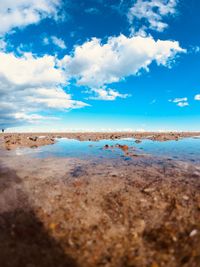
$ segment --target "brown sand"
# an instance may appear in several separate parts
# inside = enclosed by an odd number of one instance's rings
[[[0,267],[56,267],[71,267],[75,266],[82,267],[174,267],[200,267],[200,166],[184,162],[147,158],[149,159],[136,158],[129,161],[117,160],[110,160],[102,161],[57,158],[37,159],[21,156],[16,156],[11,152],[0,149],[0,174]]]

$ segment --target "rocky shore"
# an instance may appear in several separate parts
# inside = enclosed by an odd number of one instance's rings
[[[172,132],[168,133],[146,132],[138,133],[140,132],[124,132],[102,133],[103,132],[96,133],[90,132],[92,133],[33,133],[35,134],[27,133],[10,133],[0,134],[0,138],[3,138],[6,149],[14,149],[17,147],[35,147],[44,145],[53,144],[57,138],[63,138],[76,139],[82,141],[96,141],[104,139],[116,140],[122,138],[135,138],[137,143],[141,142],[142,139],[147,139],[155,141],[162,141],[177,140],[177,142],[180,138],[189,137],[200,136],[200,133],[195,132]]]
[[[200,166],[197,164],[150,157],[148,158],[136,157],[126,161],[118,159],[84,160],[72,158],[51,158],[39,159],[28,156],[18,156],[10,151],[3,149],[4,141],[2,141],[0,164],[0,266],[7,267],[116,267],[199,267],[200,257]],[[61,136],[56,134],[23,134],[23,138],[35,136],[47,136],[54,139]],[[96,138],[97,134],[87,134],[84,138]],[[119,149],[127,153],[127,147],[122,145]],[[108,138],[109,134],[102,134],[99,136]],[[164,138],[173,137],[167,133]],[[72,138],[78,134],[68,134]],[[179,138],[183,138],[183,134],[178,134]],[[32,143],[36,141],[29,139]]]
[[[32,147],[32,148],[40,146],[54,144],[56,139],[50,136],[35,135],[11,134],[12,135],[7,134],[9,135],[4,135],[3,139],[5,148],[8,150],[14,149],[18,147]]]

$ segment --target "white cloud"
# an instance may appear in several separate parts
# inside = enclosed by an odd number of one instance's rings
[[[181,102],[177,103],[177,106],[182,107],[190,106],[189,105],[189,103],[187,102]]]
[[[67,48],[65,43],[62,39],[55,36],[51,36],[49,37],[45,37],[43,40],[43,44],[46,45],[52,44],[61,49],[65,49]]]
[[[188,100],[188,98],[186,97],[182,98],[176,98],[170,101],[176,103],[183,102],[189,101]]]
[[[194,99],[198,101],[200,101],[200,94],[196,94],[198,95],[195,95]]]
[[[0,125],[6,127],[21,123],[28,122],[42,118],[39,114],[40,111],[46,111],[50,113],[54,110],[66,110],[80,108],[88,105],[83,102],[71,99],[71,95],[65,92],[62,88],[62,86],[66,86],[66,80],[63,71],[57,67],[57,59],[52,56],[35,57],[30,53],[20,57],[16,57],[13,53],[6,53],[0,52],[0,100],[1,98],[0,107]]]
[[[65,82],[64,73],[56,67],[56,58],[52,56],[46,55],[45,56],[36,58],[30,53],[26,53],[21,57],[17,57],[12,53],[8,53],[0,52],[0,77],[2,77],[11,83],[18,85],[26,85],[30,86],[41,85],[57,84]]]
[[[60,38],[55,37],[57,36],[53,36],[51,37],[52,39],[53,44],[60,48],[61,49],[66,49],[66,45],[64,41]]]
[[[164,18],[171,15],[175,15],[176,13],[176,8],[178,1],[179,0],[137,0],[135,4],[129,9],[128,16],[127,14],[130,24],[133,24],[133,27],[135,27],[137,22],[138,19],[141,24],[143,25],[138,27],[144,29],[148,28],[161,32],[166,28],[168,27],[168,24],[163,21]]]
[[[44,121],[51,120],[52,122],[52,120],[56,121],[60,119],[59,118],[51,116],[43,116],[36,114],[30,114],[30,115],[20,112],[22,113],[15,113],[14,116],[15,119],[18,120],[27,122],[32,123]]]
[[[52,17],[56,19],[58,14],[58,11],[62,3],[61,0],[7,0],[5,1],[0,1],[0,15],[1,19],[0,28],[0,35],[2,35],[17,27],[22,28],[28,25],[37,23],[41,20],[48,17]]]
[[[187,97],[182,97],[184,98],[177,98],[170,100],[169,101],[169,102],[173,102],[174,103],[178,106],[180,107],[184,107],[189,106],[188,99]]]
[[[101,100],[112,101],[116,100],[116,98],[126,98],[130,96],[127,94],[122,94],[117,91],[110,88],[106,89],[105,87],[97,89],[92,89],[92,92],[96,93],[94,97],[90,97],[89,99],[97,100]]]
[[[161,65],[168,67],[175,58],[178,53],[183,53],[186,51],[181,48],[178,42],[174,41],[170,41],[154,40],[152,36],[144,37],[138,36],[128,37],[121,35],[117,37],[109,37],[107,43],[102,44],[100,39],[94,38],[91,40],[86,42],[82,45],[76,46],[72,55],[67,55],[61,60],[59,64],[65,71],[68,78],[74,78],[77,82],[78,85],[83,85],[92,88],[101,88],[109,84],[122,80],[126,77],[133,75],[137,75],[142,70],[148,71],[150,65],[153,61],[157,63],[157,65]]]

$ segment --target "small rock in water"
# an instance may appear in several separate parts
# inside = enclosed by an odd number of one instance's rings
[[[121,150],[125,152],[129,150],[129,147],[126,145],[122,145],[118,144],[120,145],[116,145],[117,147],[121,149]]]

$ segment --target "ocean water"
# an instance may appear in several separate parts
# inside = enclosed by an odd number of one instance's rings
[[[128,158],[120,148],[114,147],[118,144],[123,145],[129,145],[129,153],[151,155],[155,157],[161,158],[165,158],[177,160],[181,160],[195,162],[200,162],[200,138],[185,138],[178,141],[164,141],[166,142],[152,141],[147,139],[143,139],[141,143],[137,144],[134,139],[131,138],[114,140],[86,141],[81,141],[65,138],[61,138],[63,139],[58,139],[56,143],[52,145],[49,145],[36,148],[20,148],[16,149],[14,153],[18,155],[30,155],[34,157],[40,158],[53,157],[72,157],[85,159],[90,158],[123,158],[127,159]],[[105,149],[104,146],[106,145],[113,146],[113,148]]]

